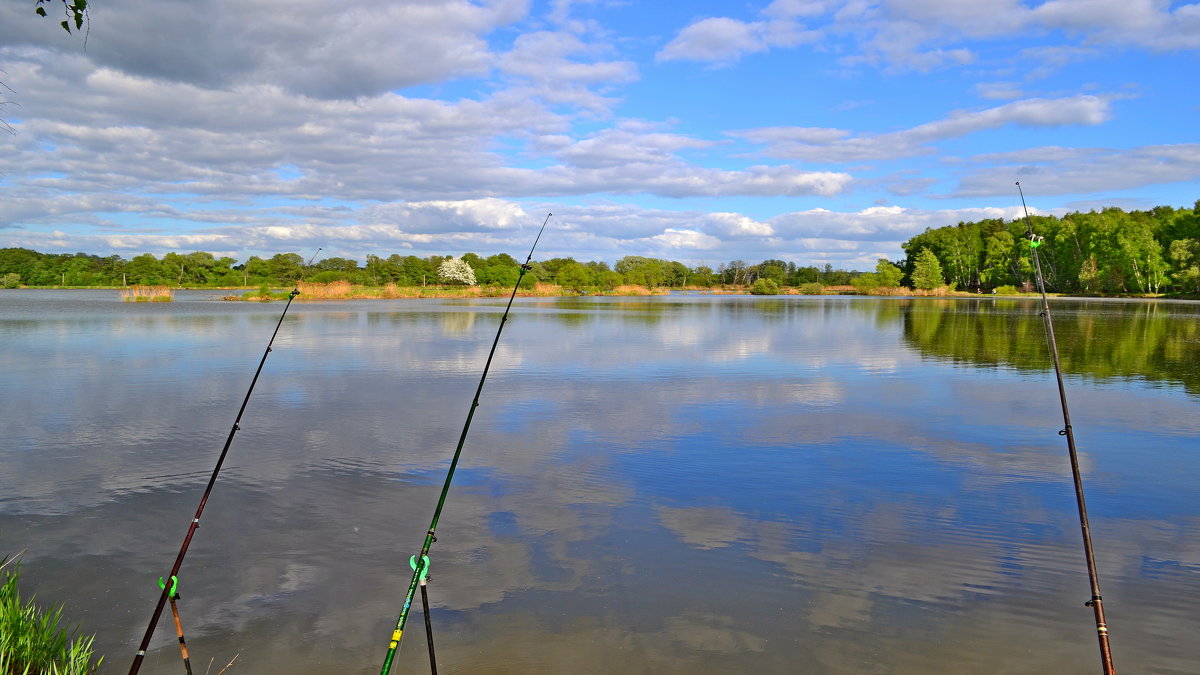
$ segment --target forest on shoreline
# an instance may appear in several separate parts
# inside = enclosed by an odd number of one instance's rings
[[[905,288],[942,294],[955,291],[1004,293],[1036,290],[1025,220],[988,219],[925,230],[902,244],[906,257],[900,261],[878,260],[874,270],[867,272],[802,265],[774,258],[755,263],[735,259],[714,268],[643,256],[625,256],[612,265],[602,261],[581,262],[569,257],[534,261],[522,284],[531,289],[537,284],[550,284],[572,293],[610,293],[622,286],[660,290],[690,288],[746,289],[756,293],[811,292],[832,287],[853,287],[857,292],[893,294]],[[252,256],[243,262],[205,252],[168,253],[159,258],[147,252],[127,260],[117,255],[43,253],[23,248],[0,248],[0,287],[117,287],[141,285],[187,288],[243,288],[292,286],[301,280],[319,284],[342,282],[364,287],[490,286],[510,287],[518,281],[520,263],[507,253],[485,257],[469,252],[460,256],[368,255],[365,263],[340,257],[325,258],[308,266],[298,252],[280,253],[267,258]],[[1092,295],[1200,295],[1200,203],[1188,210],[1161,206],[1144,212],[1117,209],[1031,217],[1028,226],[1045,240],[1039,250],[1048,291]]]

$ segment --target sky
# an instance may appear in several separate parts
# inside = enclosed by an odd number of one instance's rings
[[[629,254],[665,258],[693,265],[772,259],[866,271],[880,258],[901,259],[901,243],[921,231],[966,221],[1020,217],[1019,180],[1032,213],[1055,214],[1104,208],[1191,207],[1200,197],[1200,3],[1163,0],[769,0],[665,2],[629,0],[256,0],[93,0],[85,33],[62,31],[54,3],[47,19],[33,15],[34,0],[0,1],[0,246],[107,255],[202,251],[238,258],[287,252],[345,257],[508,253],[523,260],[547,213],[554,213],[534,257],[613,261]]]

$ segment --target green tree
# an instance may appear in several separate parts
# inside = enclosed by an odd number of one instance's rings
[[[784,283],[788,274],[788,268],[787,263],[781,260],[766,260],[758,265],[758,277],[761,279],[767,279],[772,281],[778,286]]]
[[[936,255],[929,248],[924,248],[918,255],[914,265],[914,270],[911,276],[911,281],[914,288],[929,290],[942,286],[945,282],[942,275],[942,269]]]
[[[285,285],[291,285],[299,280],[303,272],[304,259],[299,253],[281,253],[276,254],[266,261],[267,275],[273,282]]]
[[[717,278],[712,269],[709,267],[702,265],[693,269],[689,276],[689,282],[693,285],[701,287],[711,287],[717,283]]]
[[[620,274],[626,283],[654,287],[666,285],[669,278],[666,262],[658,259],[636,256],[625,256],[616,262],[615,271]]]
[[[903,276],[901,268],[885,258],[881,258],[877,260],[875,274],[877,281],[878,287],[891,288],[899,287]]]
[[[156,285],[163,284],[163,271],[160,261],[149,252],[133,257],[126,266],[126,277],[129,284]]]
[[[485,265],[487,264],[487,261],[482,258],[477,254],[469,252],[462,254],[461,260],[471,266],[471,268],[477,272]]]
[[[882,287],[878,273],[863,273],[854,277],[850,282],[859,292],[866,293],[874,289]]]
[[[555,282],[562,287],[578,291],[595,285],[595,280],[591,271],[586,266],[574,261],[572,261],[559,268],[555,278]]]
[[[1174,270],[1172,278],[1182,291],[1188,293],[1200,293],[1200,239],[1179,239],[1171,242],[1169,250],[1169,256]]]
[[[358,263],[356,260],[347,259],[339,257],[332,257],[321,260],[314,265],[315,269],[323,271],[330,271],[351,273],[359,270]]]

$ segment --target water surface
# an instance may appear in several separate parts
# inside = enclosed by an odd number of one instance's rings
[[[488,380],[433,547],[430,592],[439,662],[444,672],[761,673],[1096,672],[1098,658],[1060,414],[1037,305],[1033,300],[671,296],[650,298],[518,299]],[[296,304],[284,323],[181,572],[181,610],[195,664],[239,658],[231,673],[377,673],[444,476],[503,307],[503,300],[394,300]],[[23,587],[95,633],[109,672],[125,672],[159,594],[155,581],[169,569],[282,305],[217,302],[215,294],[185,291],[171,304],[123,304],[112,291],[0,291],[0,553],[26,552]],[[1186,303],[1055,301],[1054,308],[1117,666],[1128,673],[1188,673],[1200,662],[1200,619],[1190,602],[1200,595],[1200,414],[1200,305]],[[159,627],[143,672],[181,672],[170,618]],[[395,672],[428,672],[420,612],[414,610]]]

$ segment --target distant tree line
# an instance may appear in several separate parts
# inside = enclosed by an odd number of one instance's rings
[[[991,219],[926,230],[901,245],[907,256],[901,261],[878,260],[874,271],[864,273],[770,259],[754,264],[741,260],[690,267],[678,261],[627,255],[610,267],[606,262],[580,262],[568,257],[533,262],[523,284],[552,283],[570,290],[610,290],[624,284],[658,288],[737,286],[764,293],[778,292],[778,288],[853,285],[860,290],[906,286],[925,290],[947,285],[964,290],[987,291],[1000,287],[1033,288],[1034,276],[1024,220]],[[161,259],[148,253],[132,257],[42,253],[22,248],[0,249],[0,287],[162,285],[193,287],[225,287],[290,286],[300,279],[315,282],[347,281],[362,286],[452,284],[512,285],[518,280],[520,263],[509,254],[446,256],[367,256],[365,262],[338,257],[322,259],[309,267],[298,253],[280,253],[267,258],[253,256],[244,262],[203,252],[165,254]],[[1034,232],[1046,239],[1039,249],[1047,285],[1051,291],[1105,294],[1200,293],[1200,203],[1188,210],[1165,207],[1129,212],[1114,208],[1057,217],[1039,216],[1029,219]]]
[[[126,260],[116,255],[104,257],[84,253],[52,254],[21,248],[0,249],[0,286],[89,286],[164,285],[187,287],[227,287],[288,286],[301,279],[319,283],[343,281],[366,286],[398,285],[467,284],[510,286],[519,278],[520,263],[507,253],[484,257],[469,252],[461,256],[367,256],[365,266],[355,260],[338,257],[326,258],[308,266],[298,253],[280,253],[267,258],[253,256],[243,263],[229,257],[218,258],[207,252],[167,253],[161,259],[147,253]],[[838,269],[799,266],[782,260],[767,260],[754,265],[740,259],[719,264],[715,270],[707,266],[689,267],[680,262],[640,256],[625,256],[611,267],[605,262],[581,262],[569,257],[534,261],[523,283],[549,282],[574,290],[610,290],[625,283],[655,288],[681,288],[686,286],[751,285],[766,279],[778,286],[808,284],[847,285],[857,273]]]

